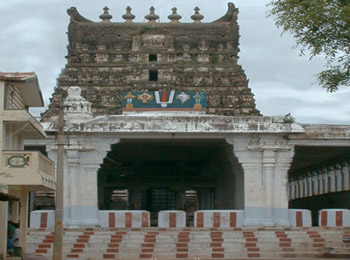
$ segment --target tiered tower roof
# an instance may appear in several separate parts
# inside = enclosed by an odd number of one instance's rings
[[[69,42],[66,67],[59,76],[57,87],[48,110],[43,115],[45,120],[57,114],[60,89],[65,93],[69,86],[79,86],[82,90],[82,96],[92,103],[92,111],[94,115],[104,115],[117,114],[137,108],[128,105],[132,101],[139,102],[138,110],[142,110],[142,105],[147,103],[146,110],[150,110],[150,96],[154,93],[160,95],[160,99],[164,98],[163,93],[167,91],[168,98],[174,90],[174,99],[184,97],[181,101],[193,98],[194,102],[197,93],[197,109],[209,114],[241,116],[255,116],[261,113],[256,109],[253,95],[248,87],[248,81],[242,68],[237,64],[239,48],[239,36],[237,20],[238,10],[233,3],[229,3],[227,12],[222,18],[210,23],[202,22],[203,17],[197,6],[192,17],[194,23],[182,23],[176,9],[172,9],[168,23],[160,23],[153,7],[150,10],[150,14],[146,16],[147,22],[141,23],[135,23],[131,8],[127,6],[126,13],[122,18],[126,21],[114,22],[108,8],[106,6],[99,22],[94,22],[82,17],[74,7],[67,10],[70,17],[70,23],[68,29],[68,38]],[[175,107],[179,110],[187,110],[191,105],[184,105],[184,108]],[[144,99],[137,98],[144,93]],[[152,102],[157,102],[155,97]]]

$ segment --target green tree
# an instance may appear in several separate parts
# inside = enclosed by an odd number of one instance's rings
[[[327,62],[327,67],[317,75],[321,86],[331,92],[337,91],[340,86],[350,86],[350,0],[272,0],[268,6],[270,7],[269,16],[275,17],[275,22],[277,26],[283,29],[283,32],[290,32],[296,40],[296,45],[301,48],[301,55],[309,55],[310,59],[319,55],[324,55]]]

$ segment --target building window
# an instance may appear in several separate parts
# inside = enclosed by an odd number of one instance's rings
[[[46,155],[44,156],[48,157],[48,153],[46,149],[46,146],[44,145],[25,145],[24,148],[24,150],[29,151],[38,151],[42,153],[40,154]]]
[[[157,61],[157,54],[149,54],[149,62],[153,61]]]
[[[149,73],[149,81],[158,81],[158,70],[150,70]]]

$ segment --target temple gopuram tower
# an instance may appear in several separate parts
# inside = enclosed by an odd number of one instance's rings
[[[81,16],[75,8],[71,8],[67,11],[71,18],[68,30],[68,37],[69,41],[66,67],[60,75],[58,81],[58,87],[53,95],[50,107],[43,115],[44,121],[57,114],[58,104],[57,96],[59,91],[67,91],[68,86],[79,86],[82,91],[82,96],[92,103],[92,114],[97,115],[111,115],[120,114],[125,111],[201,111],[206,114],[241,116],[256,116],[261,114],[256,110],[253,95],[248,87],[248,83],[245,73],[237,63],[239,48],[239,35],[237,21],[238,9],[230,2],[226,15],[211,23],[202,23],[203,15],[199,14],[199,9],[195,8],[195,14],[191,16],[193,23],[180,23],[181,17],[174,8],[168,23],[159,23],[153,7],[150,10],[150,14],[145,17],[149,22],[143,23],[134,23],[130,7],[127,8],[127,13],[123,16],[125,22],[111,22],[112,17],[106,7],[101,17],[102,22],[93,22]]]

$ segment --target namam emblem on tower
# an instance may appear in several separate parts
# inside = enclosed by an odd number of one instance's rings
[[[173,103],[175,92],[173,89],[169,94],[169,99],[168,96],[167,91],[161,91],[161,98],[160,95],[159,91],[155,91],[155,95],[156,103],[157,104],[164,108],[168,107],[168,105]]]

